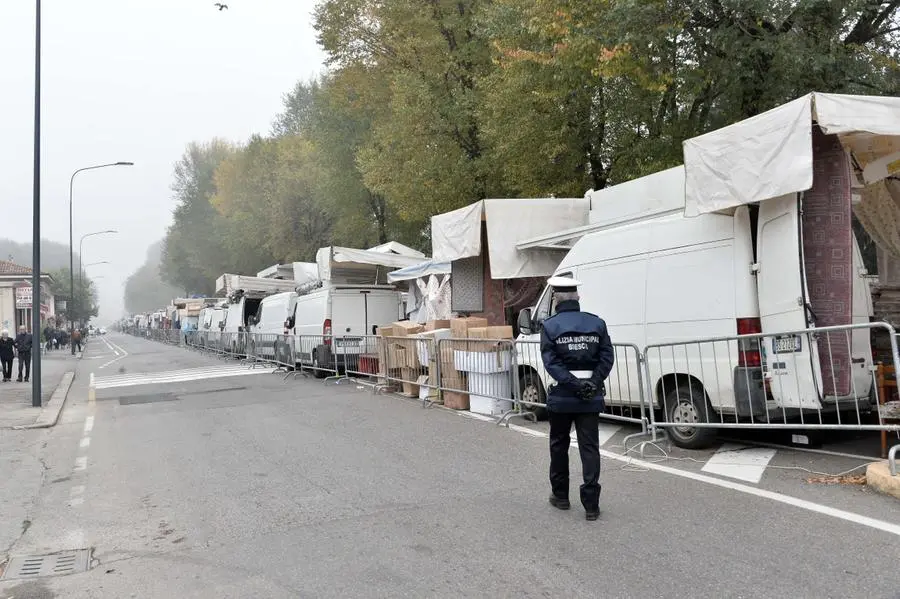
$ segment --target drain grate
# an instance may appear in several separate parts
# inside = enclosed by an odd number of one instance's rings
[[[58,576],[88,571],[89,566],[91,549],[81,549],[79,550],[67,551],[46,555],[38,555],[11,557],[0,579],[5,580],[34,578],[52,576]]]

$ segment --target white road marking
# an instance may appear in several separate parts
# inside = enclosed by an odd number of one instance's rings
[[[70,507],[74,507],[82,505],[84,502],[84,498],[82,497],[74,497],[69,500],[68,504]]]
[[[603,447],[617,432],[621,430],[621,426],[601,422],[599,426],[599,445]],[[457,411],[456,413],[463,417],[488,422],[496,422],[495,418],[488,416],[465,411]],[[516,430],[534,436],[538,436],[547,437],[548,435],[544,432],[532,429],[526,427],[516,426]],[[576,437],[574,430],[570,433],[573,441],[572,445],[577,448]]]
[[[701,471],[757,484],[761,479],[769,462],[774,458],[777,451],[773,449],[745,446],[747,445],[725,444],[706,462]]]
[[[85,420],[84,431],[85,434],[90,433],[93,427],[94,423],[94,416],[87,416]]]
[[[240,365],[233,365],[168,372],[148,373],[140,373],[102,377],[97,377],[94,382],[95,389],[103,389],[143,385],[175,383],[218,378],[264,374],[269,371],[265,369],[249,369]]]
[[[85,470],[87,466],[87,457],[84,456],[76,457],[74,471],[80,471]]]
[[[888,522],[812,502],[795,497],[697,473],[670,467],[637,459],[601,449],[600,453],[602,457],[646,469],[664,473],[766,499],[864,526],[894,535],[900,536],[900,524]],[[530,434],[535,434],[533,430],[518,425],[510,424],[509,429]],[[547,433],[541,432],[539,436],[548,437]]]
[[[85,486],[81,485],[76,485],[78,486],[73,486],[70,490],[70,497],[75,497],[81,495],[83,495],[85,490]]]
[[[91,437],[85,437],[81,439],[80,444],[80,448],[85,448],[89,447],[91,441]]]
[[[120,360],[128,356],[128,354],[126,350],[114,343],[109,341],[105,337],[101,337],[105,343],[109,346],[110,349],[114,351],[117,357],[105,363],[98,368],[103,369]]]

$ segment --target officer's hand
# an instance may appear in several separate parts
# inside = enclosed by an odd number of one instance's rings
[[[584,401],[590,401],[597,395],[598,387],[592,380],[584,380],[581,381],[578,393],[579,398]]]

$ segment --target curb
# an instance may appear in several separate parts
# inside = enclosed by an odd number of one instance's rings
[[[866,470],[866,481],[868,486],[884,494],[892,496],[897,499],[900,499],[900,473],[896,476],[891,476],[887,461],[882,461],[869,464]]]
[[[16,426],[11,430],[28,430],[48,428],[55,426],[64,407],[67,397],[75,376],[73,370],[65,373],[60,383],[51,396],[48,407],[43,407],[35,423],[31,425]]]

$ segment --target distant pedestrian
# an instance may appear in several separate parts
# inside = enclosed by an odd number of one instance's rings
[[[15,345],[18,358],[18,375],[17,382],[23,382],[23,367],[24,369],[24,382],[29,382],[31,366],[31,355],[33,343],[33,337],[31,333],[28,333],[26,328],[23,324],[19,329],[19,332],[15,340]]]
[[[569,462],[570,433],[574,422],[583,472],[583,483],[580,488],[580,498],[585,510],[587,520],[597,520],[599,516],[600,475],[599,432],[599,413],[604,410],[605,387],[604,383],[614,365],[615,353],[605,322],[595,315],[581,311],[577,289],[579,282],[568,277],[553,277],[548,281],[556,306],[555,315],[544,320],[541,336],[541,350],[544,367],[557,384],[548,388],[547,402],[550,424],[550,461],[551,505],[562,510],[569,510]]]
[[[82,352],[82,331],[79,329],[74,329],[72,336],[73,349],[78,352]]]
[[[54,329],[48,325],[44,330],[44,338],[46,350],[49,351],[53,349],[54,341]]]
[[[2,366],[2,382],[7,382],[11,381],[13,365],[13,361],[15,353],[15,341],[9,337],[9,330],[3,329],[0,333],[0,366]]]

